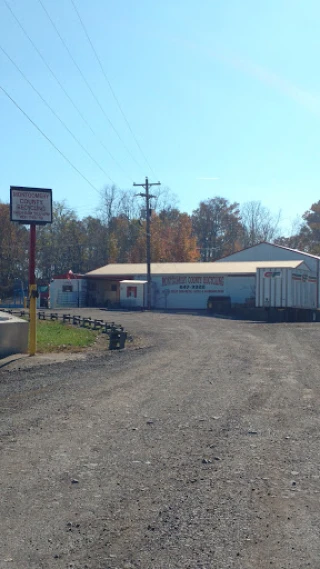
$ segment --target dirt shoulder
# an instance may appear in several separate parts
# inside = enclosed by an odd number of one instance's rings
[[[0,369],[1,424],[0,445],[1,468],[0,567],[21,568],[125,569],[176,568],[298,569],[319,566],[319,452],[320,391],[318,383],[320,326],[316,324],[263,324],[183,315],[122,313],[116,320],[147,342],[140,348],[96,356],[17,369],[7,366]]]

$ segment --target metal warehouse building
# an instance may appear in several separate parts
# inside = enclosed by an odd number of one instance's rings
[[[243,305],[254,306],[256,302],[257,276],[260,269],[265,269],[263,275],[267,278],[287,272],[291,270],[295,271],[296,278],[300,277],[308,279],[309,274],[315,277],[315,272],[311,271],[308,263],[301,259],[275,261],[271,260],[234,260],[222,259],[223,262],[205,263],[155,263],[151,264],[152,282],[152,307],[159,309],[207,309],[208,297],[223,296],[230,297],[231,303]],[[119,305],[121,300],[123,306],[129,305],[128,299],[142,297],[139,292],[141,285],[135,286],[134,281],[146,281],[146,264],[110,264],[86,274],[88,289],[88,306],[106,306]],[[282,279],[278,279],[275,283],[282,295]],[[125,290],[125,297],[120,297],[120,289]]]
[[[294,249],[266,242],[261,242],[261,243],[232,254],[215,262],[220,263],[238,262],[269,261],[278,263],[283,261],[298,260],[305,262],[309,269],[316,274],[317,282],[317,304],[320,309],[320,291],[319,287],[320,275],[320,257],[318,256]]]

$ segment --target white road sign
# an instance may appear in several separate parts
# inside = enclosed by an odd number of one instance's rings
[[[21,223],[28,224],[32,223],[42,225],[40,224],[52,223],[52,190],[11,186],[10,189],[10,215],[11,221],[15,221]]]

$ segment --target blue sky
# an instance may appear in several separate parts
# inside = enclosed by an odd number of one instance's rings
[[[128,128],[88,43],[70,0],[42,0],[100,104],[93,97],[64,48],[38,0],[6,0],[77,108],[86,120],[86,124],[60,88],[12,16],[4,0],[0,0],[0,44],[93,158],[89,157],[38,97],[0,49],[0,84],[92,185],[88,184],[43,137],[0,89],[0,141],[1,147],[0,200],[9,201],[9,185],[52,187],[54,200],[64,200],[82,216],[94,214],[99,202],[99,191],[112,180],[121,188],[128,188],[148,175],[151,181],[160,181],[177,195],[180,209],[190,212],[203,200],[217,195],[242,203],[257,199],[276,213],[281,208],[284,230],[289,231],[292,220],[320,199],[319,172],[320,77],[318,73],[320,50],[319,22],[320,4],[315,0],[269,0],[263,3],[252,0],[179,0],[90,0],[74,0],[123,110],[152,170],[148,166]]]

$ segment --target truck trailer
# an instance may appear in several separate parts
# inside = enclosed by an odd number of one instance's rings
[[[276,266],[273,268],[258,268],[256,275],[256,307],[264,307],[269,313],[270,319],[278,313],[281,312],[283,320],[293,321],[296,320],[316,320],[318,285],[318,279],[317,275],[309,270],[305,263],[302,262],[300,266],[296,268],[285,268]]]

